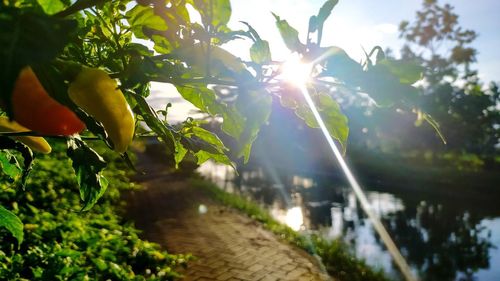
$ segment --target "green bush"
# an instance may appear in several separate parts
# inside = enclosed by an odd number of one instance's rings
[[[2,177],[0,181],[0,204],[12,210],[24,222],[24,241],[20,246],[6,229],[0,228],[0,280],[171,280],[178,276],[175,270],[189,259],[189,255],[171,255],[161,250],[157,244],[141,240],[136,229],[120,217],[120,191],[137,188],[128,181],[127,170],[112,154],[105,154],[109,164],[105,174],[110,183],[106,194],[90,212],[78,212],[81,208],[78,187],[75,181],[70,161],[65,157],[60,145],[56,144],[54,152],[48,156],[39,156],[24,191]]]

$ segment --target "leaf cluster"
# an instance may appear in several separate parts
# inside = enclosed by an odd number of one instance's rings
[[[11,212],[24,222],[24,242],[17,250],[14,246],[15,233],[11,234],[5,229],[0,229],[0,279],[11,280],[150,280],[171,280],[178,275],[176,269],[190,259],[189,255],[172,255],[160,250],[159,245],[141,240],[136,229],[120,217],[120,192],[136,188],[129,181],[118,158],[109,153],[105,155],[110,164],[106,173],[111,185],[101,202],[92,212],[80,213],[80,199],[77,192],[78,186],[72,175],[71,164],[66,158],[63,144],[57,145],[53,155],[39,159],[26,187],[26,191],[17,190],[5,183],[0,184],[0,204],[7,206],[11,201]],[[103,147],[96,147],[95,150],[104,151]]]
[[[221,121],[221,130],[238,144],[233,155],[248,162],[253,143],[268,120],[275,101],[292,110],[310,127],[317,127],[316,121],[306,105],[300,88],[282,78],[284,62],[273,62],[269,42],[263,39],[249,23],[243,23],[247,30],[231,30],[228,26],[232,10],[229,0],[179,0],[175,1],[129,0],[28,1],[1,1],[0,22],[0,59],[3,63],[0,71],[0,99],[8,116],[12,118],[10,101],[13,86],[20,69],[28,65],[32,66],[44,87],[54,99],[72,109],[87,126],[87,130],[79,137],[67,138],[67,155],[71,159],[79,187],[84,210],[91,208],[104,193],[109,184],[102,174],[106,165],[99,154],[87,146],[86,139],[100,140],[112,149],[113,145],[102,125],[70,101],[67,92],[68,86],[84,66],[104,69],[120,82],[119,86],[136,116],[138,128],[147,128],[162,143],[178,165],[186,156],[195,157],[199,165],[210,159],[226,164],[234,165],[225,146],[216,135],[200,127],[201,123],[189,119],[178,125],[169,124],[166,117],[168,110],[156,112],[147,101],[152,82],[171,83],[182,97],[207,115]],[[300,40],[298,31],[285,20],[275,14],[276,25],[286,46],[304,62],[312,66],[310,83],[306,85],[333,138],[337,140],[345,152],[349,132],[348,121],[336,99],[340,92],[367,93],[381,106],[396,106],[410,111],[418,106],[413,102],[417,90],[411,85],[420,78],[421,67],[413,62],[385,58],[379,47],[374,48],[363,63],[356,62],[337,46],[321,47],[321,40],[325,22],[339,1],[328,0],[310,20],[306,43]],[[249,52],[252,61],[245,62],[220,46],[234,40],[252,40]],[[2,162],[8,174],[13,175],[17,167],[11,155],[6,154]],[[193,21],[187,7],[193,7],[202,22]]]

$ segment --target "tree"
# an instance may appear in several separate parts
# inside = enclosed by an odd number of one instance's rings
[[[400,25],[400,37],[406,41],[401,51],[403,59],[416,59],[425,66],[424,77],[424,83],[420,97],[421,107],[438,121],[448,142],[448,148],[454,150],[461,150],[482,155],[490,155],[496,152],[495,146],[499,143],[500,135],[498,128],[500,117],[498,108],[499,100],[498,86],[493,82],[486,88],[479,79],[476,71],[471,68],[476,59],[477,50],[470,46],[478,36],[474,30],[465,29],[459,25],[459,16],[453,11],[453,7],[449,4],[439,5],[438,0],[425,0],[421,10],[416,12],[416,18],[414,22],[403,21]],[[436,149],[432,142],[427,141],[430,146]]]
[[[117,150],[115,133],[125,126],[119,118],[110,123],[88,108],[98,105],[83,105],[72,97],[73,89],[97,91],[116,91],[117,85],[132,110],[138,128],[144,124],[151,130],[143,134],[136,130],[135,137],[156,137],[163,143],[177,165],[188,155],[196,158],[198,165],[210,159],[233,166],[227,154],[227,148],[217,135],[200,127],[201,122],[190,118],[180,124],[169,124],[161,115],[166,116],[171,107],[156,113],[146,101],[151,81],[173,84],[183,98],[208,115],[222,118],[221,131],[235,141],[234,155],[248,160],[252,145],[271,112],[273,100],[292,110],[309,126],[318,127],[311,111],[305,104],[299,87],[281,78],[283,62],[272,61],[269,45],[248,23],[245,30],[231,30],[227,25],[231,15],[230,0],[191,0],[169,1],[147,0],[136,1],[122,0],[105,1],[97,0],[59,1],[11,0],[0,2],[0,59],[2,63],[0,70],[1,101],[6,115],[15,121],[13,91],[20,71],[30,66],[51,98],[73,111],[88,129],[79,134],[68,136],[46,134],[29,130],[17,132],[2,133],[2,152],[1,163],[4,171],[16,181],[22,173],[22,179],[26,178],[34,158],[30,148],[13,138],[23,136],[40,136],[66,141],[80,189],[84,210],[91,208],[104,193],[109,182],[101,175],[106,165],[102,157],[87,145],[86,141],[102,141],[118,153],[127,146],[123,145]],[[298,33],[287,21],[275,15],[277,28],[290,51],[296,53],[303,63],[313,64],[310,83],[306,85],[333,137],[345,148],[348,135],[347,119],[342,112],[335,98],[339,88],[355,93],[361,91],[373,95],[374,99],[400,105],[410,110],[416,106],[407,99],[417,91],[411,84],[420,78],[420,68],[413,63],[383,58],[375,61],[368,57],[362,65],[348,57],[345,51],[335,46],[320,47],[323,25],[338,1],[328,0],[310,20],[306,43],[300,40]],[[245,62],[220,47],[225,43],[239,39],[251,40],[250,54],[252,61]],[[15,233],[22,233],[22,224],[5,209],[1,209],[0,223]],[[118,99],[100,98],[94,101],[99,104],[97,111],[114,110]],[[190,4],[199,15],[202,22],[193,22],[187,8]],[[18,155],[10,151],[19,151],[24,159],[24,165],[19,164]],[[130,162],[125,151],[122,156],[125,161]],[[406,66],[402,72],[397,68],[401,66]],[[83,79],[80,73],[87,73]]]

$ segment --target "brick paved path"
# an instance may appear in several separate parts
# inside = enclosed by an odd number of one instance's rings
[[[185,276],[185,280],[331,280],[321,272],[315,260],[305,252],[297,248],[279,241],[269,232],[265,230],[257,223],[233,210],[219,204],[210,198],[201,191],[191,186],[184,180],[176,179],[171,176],[161,175],[153,176],[149,175],[140,180],[146,189],[131,195],[128,201],[128,208],[139,229],[143,229],[145,238],[165,246],[170,253],[191,253],[199,259],[190,263],[187,269],[182,272]],[[199,208],[201,203],[207,207],[207,213],[200,214]]]

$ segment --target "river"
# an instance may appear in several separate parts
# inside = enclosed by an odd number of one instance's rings
[[[441,189],[428,186],[418,189],[408,189],[401,185],[372,184],[364,187],[371,206],[381,219],[413,270],[423,280],[470,280],[491,281],[500,280],[500,209],[497,201],[487,197],[475,198],[471,195],[461,196],[459,187],[454,193],[443,193]],[[340,238],[351,244],[357,256],[366,260],[370,265],[383,268],[388,274],[396,279],[400,278],[397,270],[384,246],[375,233],[371,223],[361,209],[353,192],[339,176],[327,174],[296,172],[289,170],[280,170],[270,167],[242,168],[238,177],[230,167],[207,162],[199,168],[199,172],[223,189],[255,200],[270,211],[275,218],[295,230],[305,232],[314,231],[330,239]]]
[[[474,187],[474,180],[454,186],[443,187],[441,183],[416,183],[414,179],[420,177],[421,173],[409,178],[399,176],[397,183],[361,181],[374,210],[379,216],[414,271],[423,280],[465,280],[496,281],[500,280],[500,191],[496,188],[483,189]],[[238,178],[232,168],[208,162],[198,169],[202,174],[211,179],[226,191],[240,194],[260,202],[278,220],[299,231],[314,231],[332,239],[340,237],[352,245],[357,256],[365,259],[371,265],[382,268],[397,279],[398,272],[388,253],[375,233],[370,222],[361,209],[353,193],[341,176],[327,173],[301,172],[320,170],[320,157],[331,158],[322,154],[321,143],[322,137],[305,138],[315,132],[298,130],[287,114],[275,123],[281,125],[267,128],[268,142],[254,145],[257,155],[266,160],[259,166],[242,168]],[[169,110],[169,122],[178,122],[194,112],[194,107],[183,101],[171,85],[155,84],[148,100],[155,109],[164,109],[166,102],[172,102],[175,110]],[[303,156],[291,140],[298,140],[305,147],[316,147],[312,150],[306,150],[308,157]],[[277,161],[281,161],[281,170],[269,164]],[[369,174],[370,168],[365,168],[362,174]]]

